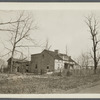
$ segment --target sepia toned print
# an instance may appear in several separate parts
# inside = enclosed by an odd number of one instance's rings
[[[36,9],[20,9],[16,10],[10,9],[9,10],[5,9],[4,10],[0,9],[0,94],[88,94],[92,93],[95,94],[100,93],[100,29],[100,10],[98,9],[60,9]]]

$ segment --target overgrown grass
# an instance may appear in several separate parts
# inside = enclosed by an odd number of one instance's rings
[[[41,94],[48,93],[46,94],[51,93],[59,93],[60,91],[61,90],[66,91],[70,89],[76,88],[81,86],[89,84],[94,83],[100,80],[100,75],[99,73],[95,75],[93,74],[88,73],[90,74],[77,74],[73,73],[75,74],[69,77],[65,76],[64,77],[58,76],[48,76],[48,78],[43,78],[42,76],[40,77],[34,77],[34,75],[20,75],[25,78],[18,78],[14,79],[14,78],[7,79],[8,76],[6,75],[1,75],[0,78],[2,78],[2,80],[0,82],[0,93],[5,93],[9,94],[12,93],[16,94],[21,93],[35,93],[33,94],[39,93],[43,93]],[[16,76],[16,77],[19,75],[9,75],[9,77]],[[55,91],[56,90],[58,91]]]

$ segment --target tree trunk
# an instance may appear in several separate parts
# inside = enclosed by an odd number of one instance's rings
[[[15,48],[15,44],[12,51],[11,60],[10,72],[11,74],[13,71],[13,59]]]
[[[96,45],[94,40],[93,38],[93,43],[94,51],[93,49],[94,55],[94,74],[96,74],[97,65],[97,61],[96,52]]]
[[[97,66],[97,62],[95,60],[94,72],[94,74],[96,74]]]
[[[13,57],[11,57],[11,62],[10,69],[10,73],[12,73],[13,61]]]

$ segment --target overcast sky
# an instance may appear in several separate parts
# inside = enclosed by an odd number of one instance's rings
[[[44,43],[48,37],[49,43],[50,46],[51,44],[51,49],[52,51],[56,49],[58,49],[60,53],[65,53],[66,46],[67,44],[68,52],[69,56],[73,56],[71,57],[76,58],[83,52],[86,52],[90,50],[92,45],[90,34],[88,30],[88,28],[85,22],[85,16],[87,16],[92,13],[93,13],[98,17],[96,18],[100,18],[100,11],[88,10],[34,10],[30,11],[33,17],[33,18],[37,24],[38,27],[40,27],[36,30],[31,32],[31,37],[41,44],[42,44],[46,45]],[[3,23],[3,21],[8,21],[11,19],[15,18],[17,15],[15,11],[10,12],[8,11],[0,11],[0,19]],[[30,54],[38,53],[42,51],[43,48],[30,48]],[[0,32],[0,38],[3,42],[9,38],[7,34],[4,32]],[[5,53],[4,52],[4,48],[2,44],[2,42],[0,42],[0,52],[2,52],[1,54]],[[28,50],[28,49],[24,50],[23,51],[27,56]],[[9,44],[5,44],[8,46],[9,46]]]

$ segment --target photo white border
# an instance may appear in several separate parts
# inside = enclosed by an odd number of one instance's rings
[[[0,10],[65,10],[63,9],[68,10],[100,10],[100,3],[92,3],[94,2],[88,3],[75,3],[77,2],[71,3],[65,3],[67,2],[63,3],[35,3],[37,2],[33,3],[32,2],[28,3],[21,3],[21,2],[19,3],[3,2],[1,3],[0,4]],[[100,94],[0,94],[0,98],[100,98]]]
[[[22,3],[18,2],[20,3],[16,3],[4,2],[6,3],[2,2],[4,3],[0,3],[0,10],[33,10],[31,9],[38,10],[56,10],[54,9],[59,10],[65,10],[63,9],[68,10],[72,10],[70,9],[79,10],[100,10],[100,3],[92,3],[94,2],[88,3],[78,3],[80,2],[76,3],[77,2],[71,3],[66,3],[68,2],[62,3],[55,3],[57,2],[52,3],[48,2],[50,3],[35,3],[37,2],[33,3],[32,2],[28,3],[24,3],[20,2]]]

